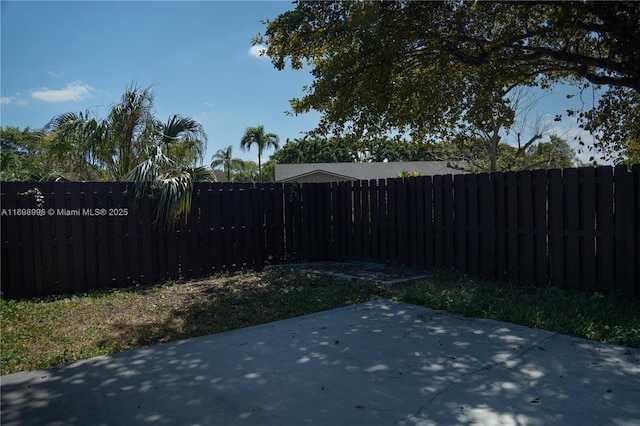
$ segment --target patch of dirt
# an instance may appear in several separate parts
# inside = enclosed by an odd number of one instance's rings
[[[294,264],[276,265],[265,268],[265,270],[272,269],[298,270],[317,275],[327,276],[339,279],[359,282],[371,284],[394,285],[415,281],[431,277],[433,274],[428,271],[407,268],[386,266],[378,263],[353,261],[341,262],[314,262]]]

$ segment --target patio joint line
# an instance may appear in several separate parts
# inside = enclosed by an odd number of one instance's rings
[[[555,332],[533,343],[529,347],[517,354],[503,361],[498,362],[494,362],[484,365],[473,371],[461,374],[453,378],[447,386],[442,390],[434,394],[430,400],[425,404],[419,407],[415,414],[396,421],[395,424],[399,424],[401,421],[405,421],[413,418],[417,418],[423,410],[427,408],[437,399],[442,395],[449,391],[450,388],[455,385],[460,383],[460,379],[486,371],[505,364],[510,361],[515,360],[523,356],[531,350],[547,340],[559,335]]]
[[[104,391],[103,384],[102,385],[103,370],[103,366],[101,363],[99,366],[99,372],[97,378],[98,385],[105,405],[108,405],[108,400]]]

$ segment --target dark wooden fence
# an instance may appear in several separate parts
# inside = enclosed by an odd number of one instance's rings
[[[2,289],[4,297],[37,296],[182,278],[199,278],[224,270],[259,268],[270,263],[323,260],[364,260],[422,268],[451,267],[474,276],[603,292],[616,291],[640,298],[640,165],[630,169],[621,166],[557,170],[440,176],[324,184],[241,184],[197,183],[189,221],[167,228],[151,224],[151,204],[133,205],[130,183],[2,183]],[[33,193],[36,187],[43,196],[39,201]]]

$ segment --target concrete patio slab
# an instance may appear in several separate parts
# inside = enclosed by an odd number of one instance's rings
[[[609,345],[490,320],[465,318],[417,306],[379,300],[249,328],[99,357],[58,367],[3,376],[1,380],[2,425],[89,425],[112,426],[148,424],[163,425],[595,425],[640,425],[640,350]]]

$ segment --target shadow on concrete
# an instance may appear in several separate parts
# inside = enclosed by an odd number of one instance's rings
[[[424,308],[385,300],[379,300],[273,323],[105,356],[44,370],[2,376],[2,425],[116,425],[143,424],[174,425],[355,425],[439,425],[462,424],[502,425],[521,424],[631,425],[640,423],[640,405],[636,402],[640,386],[640,368],[637,351],[494,321],[464,318]]]

